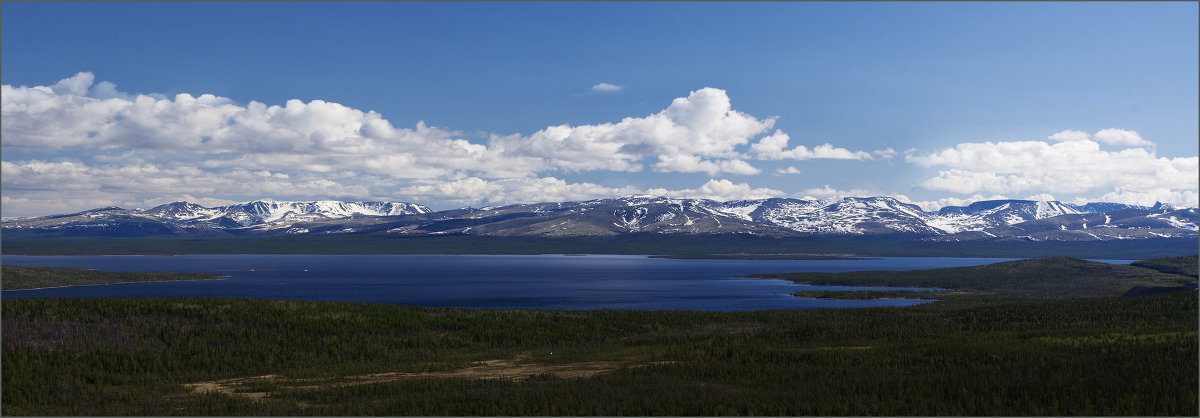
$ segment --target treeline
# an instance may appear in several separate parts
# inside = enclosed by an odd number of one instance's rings
[[[921,237],[902,234],[861,237],[803,236],[778,238],[745,234],[673,234],[637,233],[612,236],[580,237],[424,236],[412,237],[383,234],[365,234],[309,236],[251,236],[222,238],[161,236],[144,238],[134,237],[122,238],[57,237],[6,229],[1,238],[5,254],[39,255],[184,254],[597,254],[681,255],[690,256],[716,254],[847,254],[873,256],[914,257],[998,257],[1009,258],[1042,257],[1051,254],[1087,258],[1138,259],[1191,254],[1196,252],[1196,238],[1175,238],[1099,241],[980,241],[946,242],[924,241]]]
[[[1156,296],[1035,301],[935,303],[906,308],[755,312],[533,311],[474,310],[324,302],[170,298],[79,299],[18,299],[3,302],[3,413],[10,415],[1191,415],[1197,411],[1197,299],[1194,293],[1180,292]],[[182,387],[185,383],[271,374],[293,378],[326,378],[392,371],[414,372],[457,369],[492,358],[537,363],[596,361],[665,362],[572,381],[545,375],[522,381],[447,379],[420,379],[357,385],[283,389],[262,382],[243,389],[271,392],[261,401],[214,393],[199,396]]]
[[[105,284],[132,282],[220,279],[220,276],[204,273],[150,272],[105,272],[86,269],[70,268],[29,267],[5,265],[0,267],[0,284],[3,290],[30,289],[65,286]]]

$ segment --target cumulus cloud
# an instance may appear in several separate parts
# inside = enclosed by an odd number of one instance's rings
[[[1141,189],[1133,189],[1122,187],[1117,187],[1112,191],[1105,194],[1096,199],[1077,199],[1076,203],[1085,203],[1089,201],[1098,201],[1113,202],[1148,206],[1155,202],[1163,202],[1179,206],[1194,207],[1200,207],[1200,194],[1195,190],[1181,190],[1165,188]]]
[[[640,171],[646,158],[657,159],[656,171],[750,174],[758,172],[735,150],[772,126],[775,118],[759,119],[733,109],[725,90],[706,87],[674,100],[663,111],[640,118],[628,117],[616,123],[574,126],[551,126],[529,135],[492,135],[485,145],[455,138],[459,133],[418,123],[414,128],[397,128],[374,111],[363,111],[332,102],[288,100],[283,106],[251,102],[243,106],[221,96],[180,94],[170,99],[122,93],[110,82],[95,83],[92,73],[81,73],[48,87],[3,86],[3,146],[10,148],[118,150],[123,148],[170,154],[180,150],[212,155],[228,164],[249,169],[300,168],[317,172],[349,167],[372,173],[407,178],[435,178],[463,173],[486,177],[524,177],[535,173],[559,170],[570,172],[595,170]]]
[[[141,150],[149,157],[156,153],[169,160],[180,150],[206,155],[248,169],[296,168],[317,171],[351,167],[369,172],[408,178],[436,177],[462,171],[495,176],[526,175],[546,166],[543,160],[508,154],[455,137],[457,133],[419,123],[413,128],[396,128],[375,111],[363,111],[332,102],[288,100],[283,106],[253,102],[241,107],[229,99],[208,94],[197,96],[182,93],[170,99],[139,95],[133,97],[115,90],[115,85],[102,83],[92,86],[92,74],[82,73],[49,87],[2,86],[3,132],[5,148],[120,150]]]
[[[614,188],[588,183],[571,183],[554,177],[536,178],[518,178],[491,180],[473,177],[450,181],[436,181],[404,187],[397,190],[400,194],[413,196],[419,199],[429,199],[452,202],[465,205],[476,204],[499,205],[553,201],[587,200],[597,198],[639,193],[638,189],[632,187]]]
[[[1037,194],[1025,197],[1024,200],[1043,201],[1054,201],[1058,200],[1053,195],[1046,193]]]
[[[595,85],[591,87],[591,92],[602,93],[614,93],[622,91],[623,86],[614,84],[606,83],[602,82]]]
[[[418,122],[413,128],[396,127],[377,113],[330,102],[290,100],[277,106],[252,101],[244,105],[210,94],[147,95],[122,92],[112,82],[96,82],[94,74],[83,72],[49,86],[1,86],[3,148],[15,155],[40,156],[19,161],[3,160],[4,199],[17,207],[85,209],[99,205],[151,204],[166,197],[211,202],[268,197],[355,198],[436,197],[443,201],[512,203],[534,200],[567,200],[647,192],[629,187],[615,188],[537,176],[546,171],[641,171],[647,163],[657,172],[761,174],[737,149],[773,126],[775,118],[762,119],[734,110],[724,89],[704,88],[675,99],[661,112],[598,125],[552,126],[529,135],[493,135],[483,144],[457,138],[459,133]],[[779,192],[716,179],[698,188],[666,192],[712,197],[763,195]],[[597,88],[611,91],[620,87],[608,83]]]
[[[61,80],[49,88],[56,94],[65,95],[74,95],[81,96],[86,94],[94,81],[94,74],[87,72],[80,72],[73,76],[66,79]]]
[[[746,174],[756,170],[743,161],[735,148],[747,144],[751,139],[773,126],[775,118],[760,119],[732,109],[730,100],[724,89],[704,88],[692,92],[686,97],[675,98],[666,109],[654,114],[638,118],[628,117],[616,123],[574,126],[562,125],[545,128],[527,137],[519,135],[492,136],[489,146],[504,153],[544,159],[547,167],[571,171],[598,170],[638,171],[644,168],[639,161],[655,155],[659,161],[654,168],[659,171],[672,171]]]
[[[427,199],[450,201],[462,204],[476,204],[499,205],[538,202],[573,201],[629,195],[648,194],[680,198],[712,199],[721,201],[768,198],[784,195],[781,191],[768,188],[755,188],[746,183],[736,183],[722,179],[713,179],[694,189],[669,190],[661,188],[641,189],[630,186],[620,187],[609,187],[586,182],[572,183],[554,177],[488,180],[476,177],[470,177],[453,181],[437,181],[400,188],[397,193]]]
[[[789,146],[790,136],[774,128],[776,117],[756,117],[734,109],[727,91],[707,86],[675,99],[658,112],[601,124],[548,126],[530,134],[484,134],[486,141],[467,141],[459,132],[419,122],[409,127],[394,126],[381,114],[321,100],[290,100],[276,106],[253,101],[244,104],[210,94],[132,94],[120,91],[115,84],[83,72],[48,86],[0,86],[1,133],[5,155],[2,178],[7,215],[14,210],[49,212],[109,205],[148,205],[168,199],[224,203],[268,197],[287,199],[377,199],[448,202],[470,205],[582,199],[642,193],[727,200],[783,196],[820,196],[873,195],[867,190],[816,188],[793,193],[715,178],[722,175],[761,175],[755,160],[882,160],[896,157],[896,150],[855,151],[830,144]],[[1091,134],[1068,130],[1049,137],[1056,143],[1038,142],[967,144],[927,155],[905,150],[906,161],[941,169],[939,176],[922,183],[926,188],[961,193],[1060,193],[1083,189],[1110,193],[1116,199],[1143,199],[1152,196],[1195,200],[1196,158],[1159,159],[1142,147],[1102,152],[1097,144],[1132,147],[1150,144],[1133,131],[1107,129]],[[562,179],[563,174],[589,171],[702,173],[711,180],[696,188],[674,190],[608,186]],[[619,92],[621,85],[602,83],[592,87],[597,92]],[[774,174],[799,174],[801,168],[790,166]]]
[[[893,158],[899,153],[894,149],[889,147],[884,149],[872,151],[871,153],[875,158],[884,160]]]
[[[1064,130],[1049,136],[1048,139],[1055,141],[1082,141],[1091,139],[1091,136],[1087,132],[1076,130]]]
[[[163,195],[186,193],[196,195],[222,194],[248,197],[285,194],[348,197],[364,197],[368,195],[366,187],[337,183],[323,176],[309,173],[295,175],[241,169],[213,172],[188,165],[172,164],[91,165],[76,161],[49,161],[30,160],[14,162],[0,161],[0,171],[6,191],[47,191],[58,193],[69,191],[73,193],[90,191],[132,196],[138,194]]]
[[[882,194],[870,190],[855,188],[857,189],[841,190],[832,188],[828,185],[818,188],[808,188],[793,195],[802,199],[810,200],[835,197],[865,197],[878,196]]]
[[[697,172],[704,172],[711,176],[720,173],[727,173],[747,175],[759,174],[760,170],[741,160],[723,160],[715,161],[702,159],[694,155],[660,155],[659,160],[654,166],[655,171],[670,172],[682,172],[686,173]]]
[[[790,138],[788,134],[778,130],[771,135],[764,137],[750,147],[751,151],[755,153],[757,158],[765,160],[772,160],[793,159],[797,160],[822,159],[873,160],[871,153],[860,151],[853,151],[843,148],[837,148],[829,143],[816,146],[810,149],[803,145],[798,145],[791,149],[785,149]],[[889,158],[895,155],[895,151],[889,148],[877,152],[881,157]]]
[[[902,202],[907,203],[914,204],[922,208],[922,210],[929,212],[933,212],[947,206],[966,206],[979,201],[996,200],[1007,200],[1008,197],[1001,195],[984,196],[979,194],[974,195],[966,198],[950,197],[941,198],[936,200],[920,201],[914,201],[904,195],[893,195],[893,197]]]
[[[688,189],[672,192],[654,193],[660,190],[650,191],[655,194],[688,198],[707,199],[721,201],[738,200],[763,199],[785,195],[782,191],[768,188],[755,188],[746,183],[736,183],[723,179],[711,179],[697,189]]]
[[[1049,136],[1048,139],[1055,141],[1082,141],[1093,140],[1110,145],[1128,147],[1153,146],[1153,143],[1143,138],[1135,131],[1110,128],[1099,131],[1092,135],[1083,131],[1075,130],[1064,130]]]
[[[1117,189],[1128,191],[1124,196],[1132,196],[1131,191],[1168,190],[1176,197],[1195,193],[1198,187],[1197,173],[1200,169],[1200,157],[1165,158],[1156,156],[1145,148],[1127,148],[1116,151],[1101,150],[1099,142],[1086,139],[1081,131],[1063,131],[1048,137],[1059,142],[1030,141],[965,143],[927,155],[909,155],[905,160],[922,166],[943,168],[937,176],[920,183],[923,188],[966,194],[981,192],[1005,194],[1030,193],[1077,194]],[[1111,144],[1136,145],[1146,141],[1134,132],[1113,129],[1097,132],[1094,138],[1103,138]],[[1154,204],[1144,201],[1138,204]]]
[[[290,100],[279,106],[252,101],[244,105],[212,94],[166,96],[127,93],[85,71],[49,86],[0,86],[1,132],[6,156],[27,155],[26,161],[4,160],[4,198],[18,206],[38,201],[42,210],[64,206],[64,193],[72,193],[71,203],[108,204],[151,201],[154,196],[184,196],[211,201],[232,197],[305,196],[316,198],[360,198],[411,193],[412,199],[431,194],[466,201],[509,201],[538,197],[562,199],[627,193],[634,189],[603,187],[588,183],[569,183],[554,177],[537,178],[540,173],[602,170],[637,172],[649,165],[658,172],[752,175],[760,173],[737,149],[773,126],[775,118],[760,119],[733,109],[725,90],[704,88],[675,99],[662,111],[642,117],[627,117],[618,122],[577,126],[553,125],[529,135],[491,135],[485,144],[457,138],[460,133],[419,123],[410,128],[396,127],[380,114],[320,100]],[[716,196],[715,188],[733,184],[717,182],[691,192]],[[621,86],[605,83],[596,86],[597,91],[617,91]],[[764,191],[749,188],[736,195]]]
[[[102,81],[92,86],[89,92],[89,96],[99,99],[108,99],[115,98],[127,100],[132,100],[134,96],[124,92],[117,90],[116,84],[108,81]]]
[[[1149,141],[1143,139],[1137,132],[1129,130],[1111,129],[1105,129],[1095,133],[1092,137],[1096,140],[1110,145],[1123,146],[1149,146],[1154,145]]]

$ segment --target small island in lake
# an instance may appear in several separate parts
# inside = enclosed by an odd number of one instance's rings
[[[3,290],[25,290],[57,287],[145,282],[195,280],[212,280],[225,278],[225,276],[203,273],[159,272],[107,272],[77,268],[33,267],[5,265],[0,267],[3,277],[0,281]]]

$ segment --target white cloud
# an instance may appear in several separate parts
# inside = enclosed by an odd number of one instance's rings
[[[1116,129],[1111,128],[1098,131],[1093,136],[1083,131],[1075,130],[1064,130],[1049,136],[1048,139],[1055,141],[1082,141],[1093,140],[1110,145],[1128,147],[1149,146],[1153,146],[1154,144],[1140,136],[1136,131]]]
[[[93,79],[90,73],[82,73],[50,87],[2,86],[3,146],[40,149],[141,150],[144,158],[176,159],[179,150],[210,155],[216,164],[251,169],[295,168],[321,172],[343,167],[408,178],[436,177],[462,171],[494,176],[527,175],[548,165],[543,160],[516,155],[503,155],[500,151],[453,137],[456,133],[418,123],[414,129],[396,128],[376,112],[356,110],[333,102],[288,100],[284,106],[269,106],[255,101],[240,107],[228,99],[207,94],[196,97],[182,93],[170,99],[141,95],[133,96],[117,91],[114,84],[102,82],[90,88],[95,97],[85,96]]]
[[[432,202],[461,205],[495,205],[555,201],[571,201],[639,194],[652,194],[676,197],[733,200],[765,198],[785,195],[782,191],[766,188],[756,188],[744,183],[734,183],[728,180],[711,180],[694,189],[640,189],[632,186],[610,187],[584,182],[573,183],[553,177],[535,178],[512,178],[492,180],[474,177],[451,180],[422,180],[389,188],[386,193],[372,193],[370,185],[381,178],[358,176],[334,179],[308,174],[299,175],[264,171],[235,170],[216,174],[192,166],[166,167],[149,164],[131,165],[91,166],[78,162],[2,161],[5,216],[42,215],[26,210],[9,211],[9,206],[21,208],[34,207],[59,213],[78,211],[102,206],[149,207],[179,199],[212,206],[269,197],[288,199],[297,196],[311,196],[316,199],[399,200],[428,204]],[[46,180],[63,186],[47,191],[43,185]]]
[[[747,175],[760,174],[760,170],[741,160],[703,160],[694,155],[659,155],[659,161],[654,166],[655,171],[670,172],[682,172],[686,173],[697,172],[704,172],[711,176],[721,173],[727,173]]]
[[[490,178],[519,178],[556,170],[571,172],[602,170],[638,172],[650,158],[655,171],[747,175],[760,173],[738,149],[772,127],[776,118],[762,119],[734,110],[724,89],[703,88],[676,99],[660,112],[643,117],[627,117],[616,123],[577,126],[561,125],[548,127],[529,135],[492,135],[485,145],[455,138],[459,133],[417,123],[414,128],[397,128],[374,111],[363,111],[332,102],[288,100],[284,105],[268,105],[253,101],[243,106],[220,96],[179,94],[171,98],[125,93],[85,71],[48,87],[2,86],[3,147],[46,150],[79,149],[104,157],[106,150],[121,153],[136,150],[145,161],[163,163],[178,160],[180,151],[202,157],[202,167],[328,172],[346,169],[401,178],[428,179],[466,175]],[[823,144],[810,150],[803,145],[784,152],[787,135],[780,131],[753,146],[759,148],[782,137],[778,151],[758,153],[777,158],[871,159],[871,155]],[[891,149],[877,152],[884,157],[894,153]],[[601,84],[603,90],[617,85]]]
[[[810,149],[801,144],[789,150],[784,150],[790,138],[785,132],[778,130],[771,135],[764,137],[750,147],[758,159],[771,160],[793,159],[797,160],[820,159],[834,159],[867,160],[873,159],[872,154],[862,151],[853,151],[843,148],[837,148],[828,142]],[[890,158],[895,155],[895,151],[890,148],[884,150],[876,151],[881,157]]]
[[[619,85],[607,83],[602,82],[591,87],[591,92],[604,93],[613,93],[620,92],[623,87]]]
[[[92,86],[88,94],[91,97],[99,99],[105,99],[116,98],[126,100],[133,100],[134,96],[117,90],[116,84],[108,81],[102,81]]]
[[[1087,133],[1083,131],[1073,130],[1064,130],[1049,136],[1047,138],[1054,141],[1081,141],[1088,140],[1092,137]]]
[[[884,160],[893,158],[899,153],[894,149],[889,147],[885,149],[872,151],[871,153],[875,158]]]
[[[720,175],[757,175],[755,160],[815,159],[882,160],[899,155],[894,149],[855,151],[827,144],[789,147],[789,135],[774,128],[776,117],[760,118],[735,110],[725,90],[706,87],[677,98],[657,113],[601,124],[548,126],[529,135],[486,134],[486,143],[467,142],[458,132],[421,123],[397,128],[381,115],[332,102],[291,100],[276,106],[252,101],[243,105],[213,94],[133,95],[83,72],[48,86],[0,86],[2,146],[9,160],[2,161],[5,213],[17,210],[47,212],[110,205],[147,204],[173,198],[209,202],[269,197],[294,198],[396,199],[428,203],[425,199],[472,205],[582,199],[644,193],[726,200],[790,195],[782,191],[714,178]],[[1037,141],[963,144],[924,156],[906,149],[905,160],[941,171],[923,183],[924,188],[967,194],[1100,194],[1117,201],[1155,199],[1180,204],[1196,200],[1197,158],[1157,158],[1152,144],[1133,131],[1106,129],[1091,135],[1081,131],[1063,131],[1047,137],[1054,142]],[[554,172],[614,171],[639,172],[648,168],[656,172],[703,173],[711,179],[696,189],[665,190],[610,187],[546,176]],[[878,194],[862,189],[838,190],[826,186],[789,194],[793,196],[864,196]],[[618,92],[620,85],[600,83],[596,91]],[[802,170],[790,165],[774,174],[799,174]],[[1134,148],[1100,151],[1100,143]],[[922,203],[928,206],[950,203],[956,197]]]
[[[94,80],[94,75],[89,72],[80,72],[73,76],[62,80],[49,88],[56,94],[63,95],[74,95],[81,96],[86,95]]]
[[[712,179],[695,189],[670,190],[661,188],[639,189],[631,186],[619,187],[609,187],[588,183],[571,183],[554,177],[489,180],[473,177],[451,181],[432,181],[399,189],[399,194],[420,199],[446,201],[461,204],[501,205],[524,203],[585,200],[628,195],[649,194],[680,198],[712,199],[721,201],[768,198],[784,195],[782,191],[766,188],[756,188],[744,183],[736,183],[722,179]]]
[[[865,189],[858,189],[842,190],[831,188],[828,184],[818,188],[808,188],[793,195],[806,200],[810,200],[835,197],[869,197],[882,195],[879,193]]]
[[[1143,148],[1130,148],[1117,151],[1101,151],[1099,144],[1090,140],[1071,140],[1053,144],[1038,141],[966,143],[925,156],[909,156],[905,160],[927,167],[945,167],[937,176],[921,183],[927,189],[966,193],[986,192],[999,193],[1021,193],[1038,192],[1072,194],[1122,187],[1129,190],[1145,190],[1162,189],[1195,191],[1198,186],[1197,173],[1200,160],[1196,157],[1160,158]]]
[[[232,196],[246,201],[268,197],[308,196],[327,199],[360,199],[372,197],[366,185],[335,181],[312,173],[289,174],[237,169],[214,172],[189,165],[171,164],[107,164],[94,166],[80,161],[28,161],[0,161],[0,180],[5,199],[13,206],[5,205],[5,216],[43,215],[50,213],[61,213],[62,208],[74,211],[113,205],[127,206],[132,202],[165,202],[183,200],[198,202],[228,202]]]
[[[639,171],[643,168],[639,161],[647,157],[658,156],[659,162],[655,169],[662,171],[681,169],[691,172],[729,172],[743,174],[752,171],[747,163],[735,161],[741,156],[734,148],[747,144],[754,137],[772,127],[775,118],[759,119],[732,109],[730,100],[723,89],[704,88],[691,92],[688,96],[674,99],[668,107],[658,113],[639,118],[628,117],[616,123],[574,126],[562,125],[545,128],[527,137],[516,135],[492,137],[488,146],[508,155],[517,155],[544,159],[546,167],[572,171],[595,170]],[[710,164],[697,163],[689,164],[690,159],[718,159]]]
[[[1095,133],[1092,137],[1096,140],[1110,145],[1125,146],[1152,146],[1152,142],[1143,139],[1136,131],[1116,129],[1105,129]]]
[[[140,200],[126,200],[116,205],[125,208],[139,208],[143,209],[150,208],[164,204],[182,201],[193,203],[206,207],[213,207],[233,205],[242,202],[221,198],[203,197],[199,197],[184,193],[185,194],[171,195]]]
[[[112,203],[151,201],[157,196],[191,196],[203,199],[279,196],[310,196],[314,198],[357,198],[391,193],[411,185],[413,191],[456,190],[464,193],[458,200],[588,196],[629,191],[581,183],[565,183],[553,177],[529,180],[546,171],[641,171],[647,163],[659,172],[761,174],[737,149],[773,126],[775,118],[762,119],[734,110],[724,89],[704,88],[673,100],[663,111],[642,117],[627,117],[618,122],[581,126],[555,125],[529,135],[492,135],[485,145],[456,138],[459,133],[418,123],[412,128],[397,128],[377,113],[319,100],[290,100],[279,106],[250,101],[245,106],[212,94],[163,96],[124,93],[109,81],[96,82],[94,74],[83,72],[50,86],[0,86],[0,107],[4,114],[0,129],[6,154],[30,156],[24,161],[4,160],[4,196],[11,202],[42,202],[44,208],[63,207],[64,193],[72,193],[71,202]],[[620,86],[605,83],[597,88],[611,91]],[[471,189],[486,180],[488,187]]]
[[[350,167],[372,173],[408,178],[435,178],[465,172],[484,177],[521,177],[552,170],[579,171],[599,170],[640,171],[646,157],[659,157],[656,170],[745,174],[757,172],[735,149],[771,127],[775,119],[761,119],[733,110],[724,90],[704,87],[674,101],[662,112],[639,118],[628,117],[616,123],[575,126],[552,126],[529,135],[493,135],[486,145],[455,138],[458,133],[418,123],[414,129],[394,127],[377,112],[357,110],[334,102],[289,100],[282,106],[252,102],[242,107],[221,96],[180,94],[170,99],[122,93],[106,81],[93,86],[93,74],[82,73],[49,87],[3,86],[3,133],[5,147],[52,149],[77,148],[97,150],[132,149],[161,154],[169,160],[178,149],[217,156],[227,164],[249,169],[273,169],[296,167],[317,172]],[[687,164],[692,157],[704,160]]]
[[[1095,199],[1077,199],[1076,203],[1085,203],[1091,201],[1113,202],[1138,205],[1149,206],[1156,202],[1163,202],[1178,206],[1195,207],[1200,207],[1200,194],[1195,190],[1177,190],[1166,188],[1142,189],[1132,189],[1120,187]]]
[[[687,189],[675,192],[659,193],[664,195],[691,198],[710,199],[719,201],[761,199],[783,196],[783,191],[767,188],[755,188],[746,183],[736,183],[723,179],[717,180],[711,179],[697,189]]]
[[[979,201],[998,200],[1007,200],[1008,197],[1001,195],[993,195],[988,197],[978,194],[965,198],[949,197],[928,201],[914,201],[903,195],[893,195],[898,200],[905,203],[914,204],[922,208],[922,210],[929,212],[933,212],[947,206],[966,206]]]
[[[494,180],[488,180],[476,177],[470,177],[452,181],[430,181],[397,189],[398,195],[411,196],[416,200],[435,200],[465,205],[501,205],[538,202],[583,200],[640,193],[638,189],[632,187],[612,188],[589,183],[570,183],[554,177],[536,178],[518,178]]]
[[[1059,200],[1052,195],[1047,193],[1041,193],[1025,197],[1024,200],[1043,201],[1055,201]]]

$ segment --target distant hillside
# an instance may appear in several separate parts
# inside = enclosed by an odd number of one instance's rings
[[[1161,258],[1138,261],[1131,264],[1135,266],[1153,269],[1164,273],[1175,274],[1196,278],[1200,277],[1200,273],[1198,273],[1198,260],[1200,256],[1192,256]]]
[[[7,221],[2,224],[5,233],[18,232],[24,236],[63,237],[201,237],[366,235],[403,236],[607,237],[643,234],[672,235],[744,235],[770,237],[903,237],[908,239],[947,242],[982,241],[1103,241],[1198,237],[1198,209],[1156,205],[1150,208],[1111,203],[1097,203],[1075,206],[1053,201],[1006,200],[977,202],[967,206],[945,207],[935,213],[923,212],[919,207],[887,197],[847,197],[816,200],[768,199],[720,202],[701,199],[678,199],[654,196],[629,196],[618,198],[571,202],[555,202],[435,211],[418,204],[399,202],[291,202],[259,201],[209,208],[183,201],[147,209],[100,208],[77,213]]]
[[[1196,283],[1195,277],[1182,276],[1175,273],[1166,273],[1142,265],[1162,265],[1149,260],[1128,266],[1096,262],[1066,257],[1051,257],[998,263],[980,266],[907,271],[866,271],[842,273],[801,273],[756,275],[752,277],[787,279],[799,283],[822,285],[925,287],[942,288],[1002,297],[1038,299],[1051,299],[1119,296],[1136,287],[1156,288],[1175,287]],[[1191,265],[1194,273],[1196,257],[1192,257]],[[1184,257],[1158,260],[1178,260]]]

